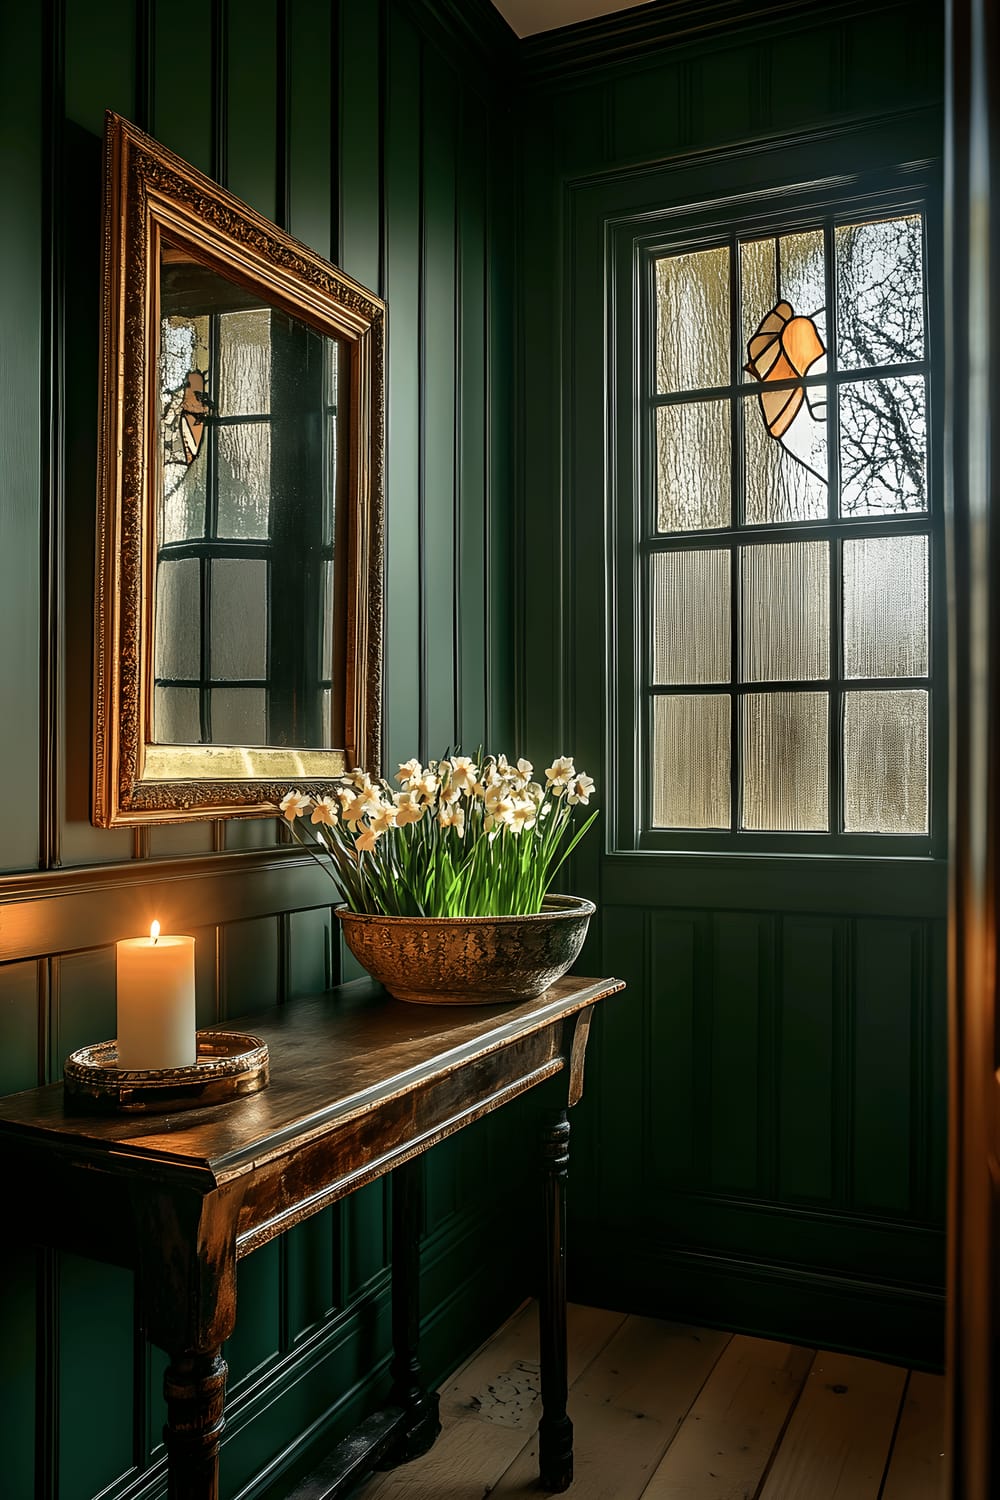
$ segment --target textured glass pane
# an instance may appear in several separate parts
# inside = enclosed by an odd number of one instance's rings
[[[729,696],[723,694],[707,696],[657,696],[653,703],[652,822],[656,828],[728,828],[730,824],[730,751],[731,705]]]
[[[743,701],[742,740],[743,762],[743,827],[748,830],[787,831],[828,831],[828,696],[821,692],[748,694]]]
[[[853,692],[845,695],[844,726],[845,796],[845,831],[910,834],[928,832],[928,694],[921,690],[874,692]]]
[[[724,247],[661,259],[656,262],[657,331],[657,390],[663,394],[728,385],[730,381],[730,318],[729,249]]]
[[[322,639],[320,649],[320,677],[326,681],[332,680],[333,670],[333,642],[334,578],[333,563],[329,561],[322,565],[323,589]]]
[[[192,687],[155,687],[154,692],[154,741],[161,744],[198,744],[201,739],[199,707],[199,689]]]
[[[266,538],[269,533],[269,500],[271,481],[271,436],[269,423],[244,424],[218,427],[218,536],[248,540]]]
[[[753,545],[742,548],[742,607],[741,678],[745,681],[789,681],[825,678],[829,672],[829,555],[827,542]]]
[[[211,676],[213,680],[264,679],[267,675],[268,589],[268,563],[262,559],[214,560],[211,566],[212,589],[211,600]]]
[[[267,308],[222,314],[219,318],[219,380],[218,385],[219,417],[268,414],[271,409],[271,312]]]
[[[821,519],[828,515],[827,423],[813,416],[809,404],[804,400],[796,416],[779,442],[769,435],[757,397],[744,401],[745,504],[747,524],[771,524],[780,522]],[[815,398],[823,399],[824,392],[810,392],[810,400],[816,410]]]
[[[209,317],[174,316],[162,318],[159,370],[161,494],[158,537],[162,544],[203,535],[204,528],[207,458],[206,426],[196,419],[206,411],[205,394],[211,395],[211,373],[209,369]]]
[[[901,218],[839,227],[835,230],[838,298],[838,363],[841,368],[860,368],[920,360],[924,353],[923,320],[923,271],[921,221],[918,215]]]
[[[657,526],[660,531],[686,531],[729,526],[731,514],[731,422],[729,401],[708,401],[658,408],[657,413]]]
[[[201,609],[199,560],[191,558],[160,561],[157,567],[154,672],[154,679],[192,679],[197,681],[200,677],[200,629]]]
[[[813,318],[823,344],[827,346],[824,237],[821,229],[742,243],[740,248],[743,309],[742,319],[744,360],[751,339],[768,313],[782,300],[789,302],[793,315]],[[820,360],[810,370],[809,374],[822,374],[825,369],[825,361]],[[753,380],[754,376],[744,369],[744,379]]]
[[[214,688],[211,692],[212,743],[245,746],[261,746],[267,744],[266,725],[265,688]]]
[[[914,677],[926,675],[928,668],[928,546],[926,536],[909,536],[845,541],[843,551],[844,618],[844,669],[846,677]]]
[[[845,515],[860,515],[927,510],[926,457],[926,418],[924,382],[921,376],[855,382],[840,387],[841,460],[841,512]]]
[[[653,681],[658,684],[718,683],[730,681],[730,552],[714,550],[659,554],[653,558]]]

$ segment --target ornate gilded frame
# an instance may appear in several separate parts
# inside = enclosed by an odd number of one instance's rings
[[[108,111],[105,128],[94,704],[93,821],[102,827],[267,814],[291,786],[316,793],[355,764],[379,772],[382,664],[385,307],[381,300],[122,118]],[[335,750],[154,744],[151,740],[152,616],[155,552],[155,386],[158,344],[160,236],[165,233],[204,265],[249,288],[312,327],[349,344],[350,426],[346,586],[346,634],[342,715],[346,743]]]

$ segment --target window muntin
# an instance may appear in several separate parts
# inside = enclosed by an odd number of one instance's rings
[[[642,573],[647,640],[645,826],[652,833],[717,830],[734,834],[927,835],[929,828],[930,627],[925,301],[922,215],[910,213],[834,218],[779,235],[733,236],[705,248],[650,253],[646,278],[651,377],[645,410],[651,497]]]

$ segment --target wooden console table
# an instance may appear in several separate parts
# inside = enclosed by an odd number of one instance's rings
[[[227,1025],[262,1036],[270,1050],[271,1086],[255,1096],[166,1116],[70,1114],[59,1083],[0,1098],[0,1161],[10,1201],[32,1201],[30,1235],[42,1243],[134,1269],[149,1338],[168,1353],[166,1441],[170,1500],[216,1500],[227,1367],[220,1348],[236,1326],[236,1261],[308,1217],[393,1169],[392,1402],[353,1433],[294,1494],[302,1500],[331,1500],[378,1463],[385,1466],[425,1452],[439,1432],[437,1397],[425,1388],[418,1359],[420,1153],[546,1079],[565,1073],[567,1107],[581,1097],[585,1050],[594,1004],[624,987],[618,980],[566,977],[533,1002],[483,1007],[426,1007],[394,1001],[367,979]],[[569,1127],[564,1108],[543,1129],[545,1259],[540,1296],[542,1414],[539,1427],[541,1481],[549,1490],[564,1490],[572,1479],[572,1426],[566,1412],[565,1184]]]

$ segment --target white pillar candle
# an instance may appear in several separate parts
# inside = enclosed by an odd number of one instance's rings
[[[149,937],[125,939],[116,943],[117,979],[117,1044],[118,1068],[129,1070],[149,1070],[193,1066],[196,1061],[196,1028],[193,936],[159,935],[159,923],[154,923]]]

